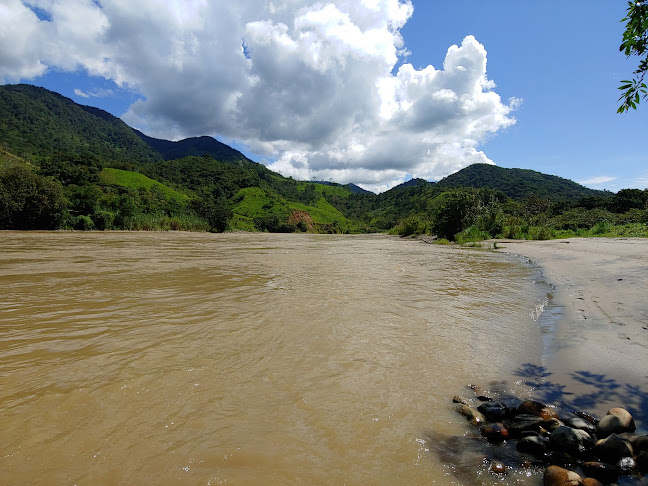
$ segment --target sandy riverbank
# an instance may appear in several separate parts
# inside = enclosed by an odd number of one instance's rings
[[[621,404],[633,409],[640,422],[648,424],[648,239],[620,238],[576,238],[565,240],[537,241],[497,240],[497,247],[503,251],[525,256],[541,267],[544,279],[556,288],[549,306],[560,311],[559,318],[546,329],[546,348],[543,362],[544,384],[539,389],[550,401],[567,403],[598,414],[605,413],[609,407]]]

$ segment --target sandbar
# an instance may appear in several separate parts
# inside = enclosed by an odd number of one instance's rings
[[[548,310],[554,308],[556,317],[551,325],[546,324],[542,369],[544,385],[537,387],[544,399],[569,405],[600,415],[613,406],[626,406],[644,425],[648,425],[648,239],[634,238],[573,238],[562,240],[538,241],[496,240],[496,247],[502,251],[526,257],[541,268],[544,280],[555,288],[549,299]]]

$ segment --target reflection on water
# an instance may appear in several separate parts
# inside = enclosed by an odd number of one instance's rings
[[[462,484],[426,446],[427,434],[463,434],[466,421],[454,412],[449,400],[468,383],[512,378],[512,371],[523,363],[540,363],[542,340],[532,312],[546,294],[531,282],[533,269],[508,256],[484,251],[460,250],[379,236],[146,233],[0,233],[0,431],[0,475],[7,484]]]

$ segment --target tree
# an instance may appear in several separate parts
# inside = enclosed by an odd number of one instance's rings
[[[41,176],[24,166],[17,165],[0,170],[0,229],[26,230],[39,229],[55,229],[59,227],[65,207],[65,202],[61,185],[55,180]]]
[[[644,81],[648,68],[648,0],[636,0],[628,2],[627,16],[621,20],[626,23],[626,29],[623,35],[623,41],[619,49],[628,57],[637,55],[640,59],[638,67],[633,73],[635,77],[630,80],[623,80],[619,89],[623,91],[618,101],[624,100],[616,112],[621,113],[626,112],[631,108],[636,109],[641,100],[648,98],[648,87]]]

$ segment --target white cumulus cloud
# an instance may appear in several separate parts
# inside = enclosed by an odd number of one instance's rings
[[[144,96],[123,115],[124,120],[154,136],[172,138],[208,134],[236,140],[270,161],[270,168],[301,179],[332,179],[342,183],[354,182],[372,190],[385,190],[409,176],[436,179],[476,162],[492,163],[479,147],[487,138],[515,122],[511,114],[521,100],[502,101],[486,72],[487,52],[472,35],[448,49],[443,66],[417,69],[410,64],[400,64],[408,49],[399,31],[415,12],[410,0],[332,0],[319,2],[304,0],[248,0],[240,2],[212,2],[205,0],[101,0],[1,0],[0,5],[0,82],[37,78],[49,68],[71,71],[82,69],[138,91]],[[33,12],[34,7],[48,14],[44,21]]]

